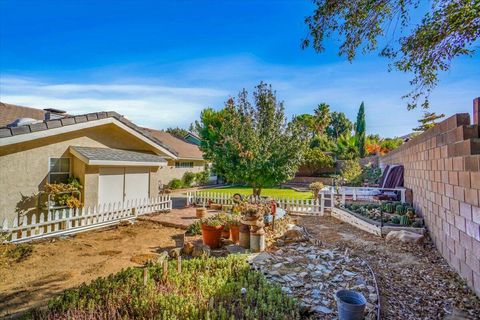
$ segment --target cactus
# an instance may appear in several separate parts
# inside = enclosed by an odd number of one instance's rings
[[[402,205],[397,205],[395,209],[396,213],[396,214],[400,215],[404,215],[406,211],[404,206]]]
[[[389,213],[393,213],[394,211],[394,207],[392,203],[386,203],[384,206],[385,212]]]
[[[400,215],[399,224],[402,225],[410,225],[410,219],[407,217],[409,216],[403,215],[401,217]]]
[[[396,224],[400,224],[400,216],[394,215],[396,216],[391,217],[390,219],[391,223]]]

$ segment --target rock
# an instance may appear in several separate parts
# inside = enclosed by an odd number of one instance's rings
[[[332,313],[332,310],[326,307],[322,306],[318,306],[314,308],[314,311],[318,313],[328,314]]]
[[[256,253],[251,255],[248,259],[248,262],[252,264],[263,264],[267,262],[268,260],[272,259],[272,255],[267,252],[259,252],[261,253]]]
[[[293,240],[302,239],[304,235],[303,231],[295,230],[291,229],[293,230],[287,230],[284,234],[283,236],[285,240]]]
[[[371,286],[367,286],[367,291],[368,289],[369,293],[375,293],[376,291],[375,287]]]
[[[424,239],[424,236],[419,234],[403,230],[399,231],[391,231],[387,234],[386,239],[386,241],[400,241],[406,243],[422,243]]]
[[[196,244],[194,247],[192,254],[193,257],[197,257],[206,256],[206,257],[210,256],[211,251],[209,246],[201,244]]]
[[[342,274],[347,277],[352,277],[356,275],[356,273],[351,272],[347,270],[344,270]]]
[[[193,243],[189,242],[186,242],[184,245],[182,250],[183,254],[187,255],[191,255],[193,253],[194,247]]]
[[[233,244],[226,246],[226,250],[231,254],[242,254],[246,252],[246,249],[237,245]]]
[[[369,294],[369,301],[373,303],[376,303],[378,299],[378,298],[377,294]]]
[[[182,248],[174,248],[169,251],[169,256],[172,258],[176,258],[180,256],[181,256],[182,250]]]

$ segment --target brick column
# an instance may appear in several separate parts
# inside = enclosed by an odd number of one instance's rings
[[[480,97],[478,97],[473,100],[473,124],[475,124],[480,125]]]

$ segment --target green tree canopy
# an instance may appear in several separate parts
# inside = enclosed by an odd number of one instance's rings
[[[336,149],[335,150],[335,154],[339,160],[347,160],[358,159],[359,155],[358,145],[356,136],[351,136],[350,134],[346,134],[339,137],[337,141]]]
[[[418,11],[420,0],[391,0],[377,1],[355,0],[349,1],[327,0],[314,0],[315,6],[314,12],[306,18],[305,22],[309,29],[309,34],[303,42],[303,47],[312,46],[318,53],[325,50],[324,44],[325,40],[335,35],[339,35],[343,40],[339,49],[339,55],[345,56],[352,62],[359,50],[363,53],[377,50],[380,42],[382,44],[381,55],[393,59],[391,67],[403,72],[412,72],[414,76],[410,82],[413,87],[411,92],[406,95],[410,100],[408,107],[413,109],[420,101],[423,107],[428,108],[428,96],[438,81],[438,73],[449,69],[452,62],[455,58],[465,55],[472,55],[475,51],[475,43],[480,35],[480,0],[439,0],[430,2],[430,7],[421,20],[417,25],[413,25],[409,12]]]
[[[350,134],[353,128],[353,124],[346,116],[343,112],[332,112],[331,115],[331,119],[329,124],[326,130],[327,135],[332,139],[337,140],[341,135]]]
[[[176,137],[183,139],[188,133],[188,131],[182,128],[176,127],[169,127],[171,128],[167,128],[166,131],[167,132],[175,136]]]
[[[365,112],[364,103],[362,102],[359,109],[357,116],[357,120],[355,124],[355,133],[358,151],[360,157],[365,157],[366,133],[366,127]]]
[[[420,131],[422,132],[427,130],[431,128],[436,125],[436,120],[443,118],[446,115],[442,114],[438,115],[436,113],[432,112],[425,112],[422,118],[418,121],[420,124],[420,126],[413,129],[415,131]]]
[[[331,119],[330,116],[330,108],[328,104],[324,103],[320,103],[315,109],[314,111],[313,128],[316,134],[319,135],[324,134],[325,130],[329,124]]]
[[[254,195],[260,195],[262,188],[274,186],[286,181],[293,177],[302,161],[306,143],[298,126],[293,121],[289,123],[285,118],[283,102],[277,101],[276,93],[272,90],[271,86],[262,82],[255,89],[252,100],[245,89],[240,92],[237,99],[229,99],[221,111],[206,109],[202,112],[200,121],[197,125],[197,130],[202,140],[201,148],[207,159],[212,161],[215,171],[222,174],[229,182],[240,182],[249,184],[253,189]]]

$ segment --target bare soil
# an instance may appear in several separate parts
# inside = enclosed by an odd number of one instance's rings
[[[298,218],[298,223],[306,227],[311,235],[322,242],[323,246],[348,250],[352,256],[357,256],[366,260],[375,273],[380,293],[382,319],[480,319],[480,300],[458,275],[441,256],[428,238],[422,245],[411,244],[407,245],[396,242],[387,242],[382,238],[372,235],[331,217],[304,217]]]
[[[183,230],[161,226],[155,223],[139,221],[133,225],[125,225],[82,233],[71,237],[51,239],[31,244],[33,250],[26,258],[19,262],[13,261],[0,253],[0,317],[41,305],[54,296],[64,290],[119,271],[123,268],[142,265],[149,260],[155,260],[159,253],[181,245]]]

